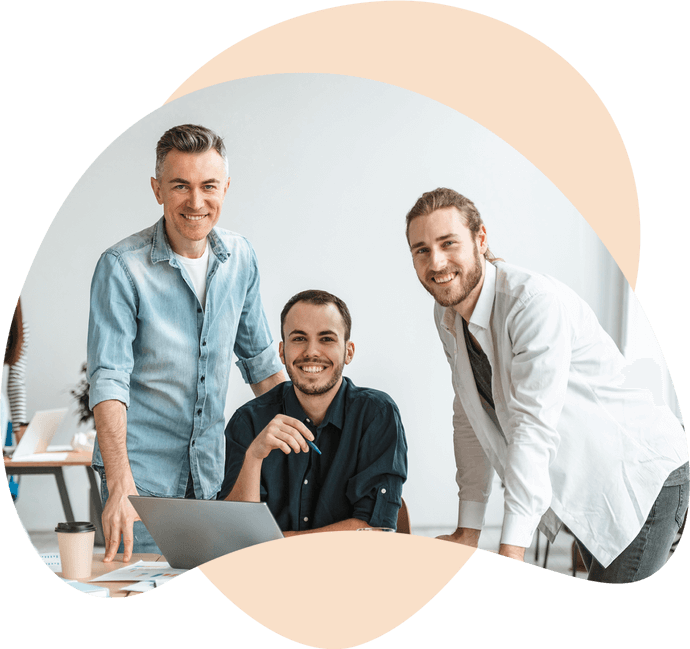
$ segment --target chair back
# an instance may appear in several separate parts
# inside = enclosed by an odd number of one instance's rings
[[[398,513],[397,523],[397,527],[396,531],[399,533],[410,534],[411,530],[409,515],[408,509],[404,499],[401,498],[401,506]]]

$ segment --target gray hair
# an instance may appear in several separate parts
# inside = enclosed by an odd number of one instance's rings
[[[214,149],[223,159],[227,176],[229,172],[228,162],[223,139],[211,130],[200,125],[187,124],[174,127],[165,132],[158,142],[156,148],[156,159],[155,174],[157,179],[161,179],[165,158],[172,149],[187,153],[202,153]]]

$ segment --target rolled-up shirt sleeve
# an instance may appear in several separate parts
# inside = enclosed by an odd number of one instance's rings
[[[87,375],[89,383],[89,405],[91,409],[100,402],[107,400],[117,400],[129,407],[129,395],[130,377],[133,367],[132,344],[137,332],[137,294],[131,278],[124,264],[116,253],[108,251],[101,256],[95,270],[91,286],[90,308],[87,350]]]
[[[256,384],[271,376],[281,370],[282,366],[270,330],[263,306],[260,293],[260,279],[257,260],[254,250],[247,241],[250,247],[249,280],[243,308],[235,341],[234,351],[238,359],[236,364],[245,382],[249,384]]]
[[[371,527],[385,527],[396,528],[398,511],[401,505],[402,487],[407,475],[407,444],[399,412],[396,405],[391,401],[382,405],[368,424],[362,436],[357,472],[347,483],[346,494],[353,507],[352,518],[367,521]]]

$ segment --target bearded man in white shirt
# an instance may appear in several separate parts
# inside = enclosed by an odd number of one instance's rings
[[[435,300],[434,318],[451,370],[455,394],[453,423],[459,502],[458,530],[440,538],[477,547],[495,469],[505,487],[505,506],[499,554],[522,560],[538,527],[552,542],[564,523],[575,535],[591,580],[618,583],[641,580],[663,566],[688,508],[688,446],[683,428],[668,408],[656,406],[649,391],[623,387],[625,360],[598,322],[590,307],[573,291],[555,279],[505,263],[490,254],[485,226],[473,202],[453,190],[441,188],[423,194],[407,215],[407,237],[418,278]]]

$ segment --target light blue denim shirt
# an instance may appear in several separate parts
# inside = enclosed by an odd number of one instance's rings
[[[183,497],[190,470],[197,498],[212,499],[220,488],[225,472],[224,410],[233,351],[245,383],[256,384],[282,369],[267,322],[259,292],[259,275],[255,253],[245,237],[215,227],[208,236],[211,252],[209,262],[205,310],[199,302],[188,274],[175,258],[161,219],[153,226],[131,236],[105,251],[97,264],[91,287],[91,305],[88,334],[88,370],[91,408],[105,400],[119,400],[127,406],[127,450],[136,488],[156,496]],[[97,438],[93,456],[93,467],[104,468]]]

